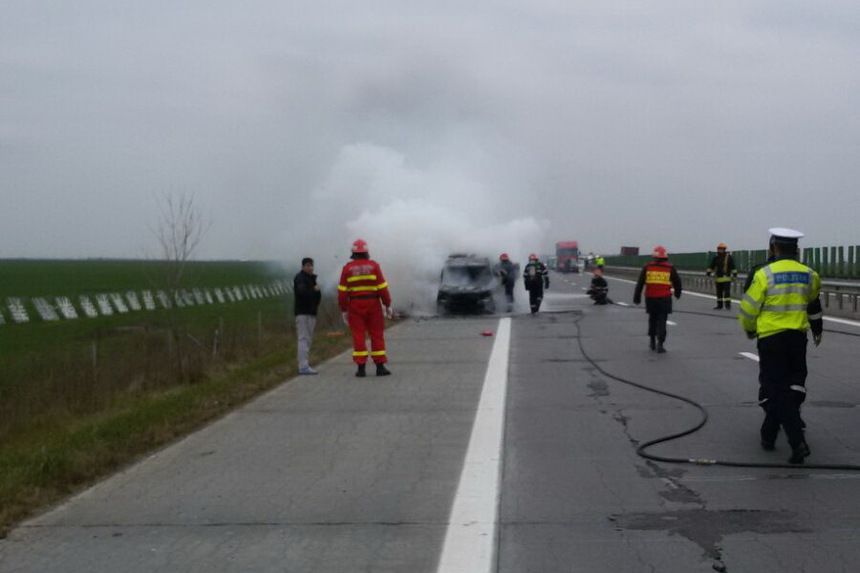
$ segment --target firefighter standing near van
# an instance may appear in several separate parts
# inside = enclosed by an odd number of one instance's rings
[[[525,288],[529,293],[529,301],[531,312],[533,314],[538,312],[542,302],[544,290],[549,288],[549,278],[546,266],[539,260],[537,254],[533,253],[529,255],[529,261],[524,269],[523,275]]]
[[[652,255],[653,259],[642,268],[634,291],[634,304],[640,305],[644,288],[646,309],[649,319],[648,326],[649,348],[659,353],[666,353],[664,345],[667,337],[667,324],[668,316],[672,311],[672,296],[679,300],[682,293],[682,285],[680,277],[675,268],[669,261],[666,249],[659,245],[654,248]]]
[[[820,277],[816,272],[798,261],[798,239],[804,235],[792,229],[772,228],[770,234],[768,262],[756,271],[742,299],[738,319],[748,338],[757,340],[759,359],[759,404],[766,414],[760,430],[761,445],[765,450],[772,451],[781,426],[784,430],[792,452],[788,462],[801,465],[810,452],[804,433],[804,424],[800,416],[800,407],[806,396],[805,382],[807,375],[807,331],[812,330],[813,345],[817,347],[821,342],[823,330],[822,309],[819,297],[820,289]]]
[[[507,312],[513,311],[514,297],[514,287],[516,279],[516,268],[507,253],[502,253],[499,258],[500,262],[498,266],[498,275],[504,289],[507,306]]]
[[[365,377],[368,357],[376,364],[376,376],[384,376],[392,374],[385,365],[387,361],[384,336],[385,317],[392,318],[391,297],[386,280],[378,263],[370,259],[368,246],[365,240],[357,239],[352,244],[351,261],[343,267],[338,287],[338,302],[345,321],[349,326],[353,337],[353,359],[357,366],[356,377]],[[370,336],[371,350],[367,349],[367,336]],[[383,316],[383,306],[386,312]]]
[[[732,279],[737,277],[737,272],[733,258],[731,254],[727,252],[727,245],[721,242],[717,246],[717,251],[706,271],[707,276],[714,276],[716,292],[716,305],[713,310],[724,309],[731,309],[731,289]]]

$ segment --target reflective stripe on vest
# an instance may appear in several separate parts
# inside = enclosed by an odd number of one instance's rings
[[[645,285],[645,298],[662,298],[671,296],[672,283],[671,282],[671,274],[672,266],[665,263],[652,263],[646,266]]]

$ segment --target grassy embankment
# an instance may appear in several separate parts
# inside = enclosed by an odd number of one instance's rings
[[[6,323],[0,327],[0,537],[14,524],[163,445],[216,418],[295,374],[295,336],[291,322],[291,295],[247,299],[242,301],[191,306],[172,310],[138,311],[87,319],[79,309],[79,319],[43,323],[31,309],[29,323],[12,324],[8,310],[4,308]],[[76,302],[79,295],[157,288],[160,263],[145,261],[0,261],[0,304],[8,297],[67,296]],[[232,262],[202,262],[190,264],[183,282],[188,288],[262,284],[291,277],[293,273],[258,263]],[[326,300],[320,315],[312,358],[316,363],[349,348],[349,338],[324,336],[327,331],[344,332],[332,300]]]

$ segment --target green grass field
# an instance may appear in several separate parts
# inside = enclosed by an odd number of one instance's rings
[[[104,292],[151,289],[158,287],[165,273],[166,265],[163,261],[139,260],[52,260],[6,259],[0,261],[0,300],[11,297],[60,296],[74,296]],[[235,284],[261,283],[278,278],[291,277],[295,272],[273,263],[237,261],[192,261],[187,264],[183,283],[190,287],[222,287]]]
[[[291,309],[292,297],[287,289],[282,294],[218,303],[125,312],[104,316],[42,321],[33,311],[29,322],[13,323],[5,307],[5,324],[0,325],[0,537],[12,524],[158,446],[193,429],[295,374],[295,340]],[[8,296],[22,298],[30,311],[32,297],[67,297],[155,289],[164,266],[157,262],[104,260],[60,261],[4,260],[0,262],[0,305],[6,305]],[[293,272],[264,262],[190,262],[183,276],[182,289],[231,287],[238,285],[262,285],[278,280],[290,283]],[[327,337],[323,333],[343,329],[335,302],[324,298],[311,358],[319,362],[349,347],[349,337]]]
[[[44,417],[94,412],[135,391],[167,387],[186,379],[200,379],[213,361],[230,361],[264,347],[268,337],[285,334],[288,308],[288,296],[269,296],[221,303],[141,310],[87,317],[78,306],[79,318],[43,321],[32,306],[32,296],[67,296],[74,300],[80,295],[147,290],[155,284],[165,265],[154,261],[121,260],[10,260],[0,262],[0,303],[12,295],[21,298],[31,317],[28,322],[15,323],[7,318],[0,331],[0,439]],[[264,283],[286,278],[286,270],[262,263],[234,262],[193,262],[186,265],[182,288],[223,287]]]
[[[0,360],[29,352],[42,352],[55,347],[89,339],[111,329],[133,328],[166,322],[164,309],[135,311],[91,318],[84,315],[77,300],[80,295],[92,296],[101,293],[140,292],[159,288],[166,271],[163,262],[140,260],[0,260],[0,307],[6,323],[0,327]],[[188,263],[182,283],[187,288],[220,288],[251,284],[265,284],[275,280],[285,280],[292,274],[286,269],[270,263],[229,261]],[[32,297],[52,297],[68,296],[75,305],[79,319],[43,322],[32,305]],[[248,314],[248,303],[225,303],[200,306],[183,314],[191,322],[210,320],[213,316],[240,319]],[[15,324],[5,303],[10,296],[22,299],[30,317],[27,323]],[[279,312],[282,305],[275,304],[274,308],[269,304],[261,304],[260,312]]]

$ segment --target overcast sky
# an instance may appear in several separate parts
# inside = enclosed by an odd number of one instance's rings
[[[556,240],[578,240],[584,250],[612,254],[625,244],[649,250],[658,242],[674,252],[707,251],[723,240],[731,249],[764,248],[769,226],[794,227],[806,232],[805,246],[860,244],[860,4],[855,0],[594,1],[562,0],[246,0],[6,0],[0,22],[0,257],[142,257],[159,252],[153,232],[161,219],[159,204],[165,197],[189,196],[212,223],[197,253],[199,258],[294,259],[309,254],[325,267],[342,265],[354,237],[368,239],[374,258],[427,259],[433,269],[449,250],[509,251],[516,257],[549,250]]]

